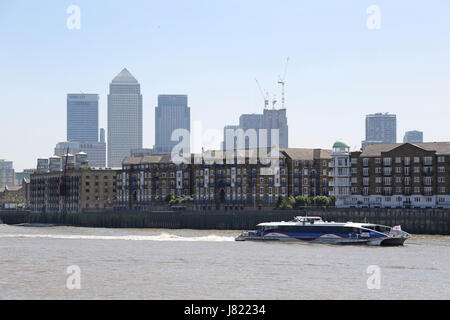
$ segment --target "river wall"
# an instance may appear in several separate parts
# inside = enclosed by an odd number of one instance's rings
[[[348,221],[359,222],[367,222],[391,226],[401,225],[403,230],[415,234],[429,234],[450,235],[450,210],[442,209],[384,209],[322,208],[310,208],[297,210],[279,210],[261,211],[257,210],[219,211],[162,211],[146,212],[124,211],[111,211],[80,213],[35,213],[23,215],[24,222],[35,223],[45,223],[89,227],[122,228],[156,228],[179,229],[208,229],[231,230],[252,230],[259,222],[276,221],[288,221],[298,215],[320,216],[327,221],[344,222]],[[0,218],[6,223],[19,220],[4,216],[0,213]]]

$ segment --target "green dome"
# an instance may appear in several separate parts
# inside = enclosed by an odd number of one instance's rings
[[[334,143],[333,148],[349,148],[349,144],[344,140],[339,140]]]

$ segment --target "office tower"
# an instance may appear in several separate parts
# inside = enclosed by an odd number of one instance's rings
[[[396,115],[392,114],[384,113],[378,113],[374,114],[370,114],[366,116],[366,139],[362,143],[362,148],[364,148],[368,145],[373,144],[384,144],[395,143],[397,142],[396,129]]]
[[[67,94],[67,141],[98,142],[98,122],[99,108],[98,104],[99,98],[98,94]]]
[[[49,171],[49,159],[47,158],[38,158],[37,161],[36,173],[48,173]]]
[[[104,128],[100,128],[100,142],[104,143],[106,142],[105,137],[105,130]]]
[[[15,184],[15,173],[13,167],[13,162],[0,159],[0,188],[4,188],[7,186],[11,187],[16,185]]]
[[[408,142],[409,143],[423,143],[423,132],[419,131],[406,131],[403,140],[404,143]]]
[[[288,127],[287,122],[286,109],[264,109],[263,114],[242,114],[239,119],[239,126],[229,125],[224,127],[224,131],[223,150],[242,147],[249,148],[255,147],[259,148],[270,147],[272,146],[272,129],[278,129],[278,144],[280,148],[288,148]],[[244,134],[249,133],[245,138],[242,146],[237,146],[237,136],[233,135],[233,141],[229,143],[231,147],[227,147],[227,129],[235,130],[240,129],[244,130]],[[253,142],[254,146],[250,144],[250,139],[252,139],[249,129],[254,129],[256,136],[256,142]],[[261,129],[266,129],[265,142],[259,139],[264,136]]]
[[[166,153],[170,154],[175,146],[180,143],[178,141],[172,141],[171,138],[174,131],[178,129],[185,129],[190,131],[190,107],[188,107],[188,100],[187,95],[158,95],[158,105],[155,109],[155,142],[154,151],[158,153]],[[187,150],[183,150],[184,153],[190,153],[190,141],[185,141],[187,144]]]
[[[107,130],[108,140],[108,167],[121,167],[123,159],[129,156],[131,149],[142,148],[143,130],[143,125],[142,96],[140,92],[140,84],[125,67],[110,83],[110,92],[108,96],[108,126]]]

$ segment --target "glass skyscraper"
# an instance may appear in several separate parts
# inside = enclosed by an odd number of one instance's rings
[[[403,140],[404,143],[423,143],[423,132],[414,130],[415,131],[409,131],[405,132],[405,134]]]
[[[370,114],[366,116],[366,139],[362,143],[362,148],[364,148],[368,145],[373,144],[392,144],[397,142],[396,127],[396,115],[392,114],[384,113],[376,113],[374,114]]]
[[[98,104],[99,98],[98,94],[67,94],[67,141],[88,142],[98,142],[98,126],[99,108]]]
[[[171,137],[173,132],[178,129],[185,129],[190,131],[190,109],[188,106],[188,100],[187,95],[158,95],[158,105],[155,109],[155,142],[154,151],[158,153],[171,153],[173,149],[180,141],[171,141]],[[190,144],[188,141],[188,150],[183,150],[184,153],[190,153]]]
[[[131,149],[135,149],[142,148],[143,136],[143,121],[142,98],[140,90],[140,84],[125,67],[110,83],[110,92],[108,96],[108,128],[107,132],[108,140],[108,167],[121,167],[123,159],[129,156]]]

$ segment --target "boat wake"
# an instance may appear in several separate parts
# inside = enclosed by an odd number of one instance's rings
[[[52,234],[0,234],[0,238],[43,238],[56,239],[79,240],[114,240],[137,241],[174,241],[197,242],[219,242],[234,241],[234,237],[211,235],[195,237],[190,237],[180,236],[172,234],[166,233],[162,233],[158,235],[148,235],[144,236],[132,235],[115,236],[95,235],[86,235]]]

